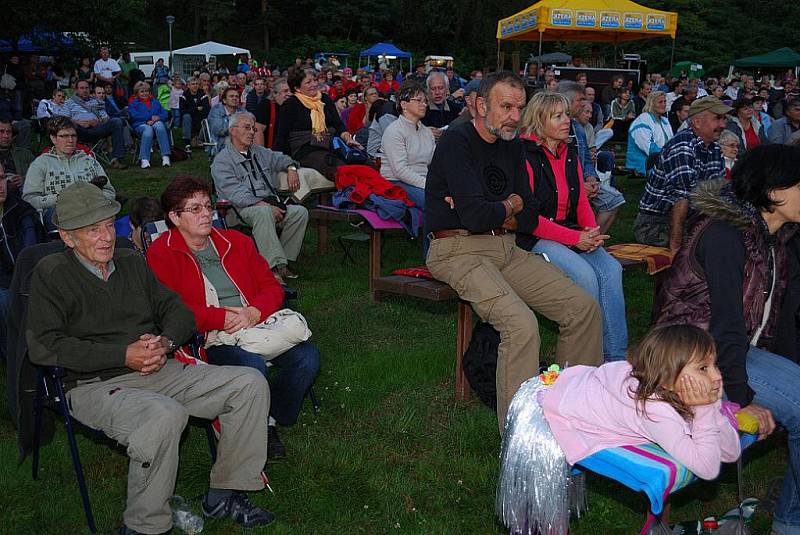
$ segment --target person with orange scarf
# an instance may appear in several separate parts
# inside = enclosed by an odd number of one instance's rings
[[[150,156],[154,136],[158,141],[159,148],[162,158],[162,166],[170,166],[171,145],[169,133],[165,124],[168,118],[168,113],[157,99],[151,97],[150,86],[147,82],[141,81],[134,85],[134,98],[128,106],[128,111],[132,126],[141,140],[139,154],[141,169],[150,168]]]
[[[336,168],[345,163],[331,148],[331,141],[334,136],[339,137],[349,145],[362,148],[346,130],[332,101],[328,95],[319,91],[315,71],[309,69],[293,71],[289,76],[287,81],[292,94],[280,108],[277,132],[272,150],[279,151],[290,156],[304,167],[314,168],[331,180],[335,179]]]

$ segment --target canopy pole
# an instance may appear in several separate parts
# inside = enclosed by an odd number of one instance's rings
[[[500,61],[501,45],[501,41],[499,38],[497,41],[496,63],[496,67],[498,71],[501,69]]]
[[[538,56],[537,79],[542,76],[541,70],[542,66],[542,48],[543,32],[540,30],[539,35]],[[527,72],[526,75],[527,77]]]
[[[670,71],[672,70],[674,62],[675,48],[676,39],[674,37],[673,40],[671,54],[670,67]]]

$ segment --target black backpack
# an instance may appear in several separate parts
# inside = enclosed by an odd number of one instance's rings
[[[500,334],[489,323],[479,322],[474,329],[470,343],[463,357],[462,366],[467,379],[472,389],[483,403],[493,410],[497,408],[496,393],[496,374],[498,354],[498,348],[500,341]]]

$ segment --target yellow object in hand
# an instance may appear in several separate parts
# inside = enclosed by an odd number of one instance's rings
[[[757,434],[759,430],[759,423],[757,418],[749,413],[742,411],[740,411],[735,414],[738,424],[739,430],[744,432],[753,434]]]

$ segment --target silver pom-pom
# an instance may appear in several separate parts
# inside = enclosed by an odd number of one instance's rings
[[[510,405],[507,415],[500,459],[500,469],[496,501],[496,512],[513,535],[564,535],[569,532],[570,496],[573,492],[583,494],[580,482],[573,490],[570,480],[570,470],[564,454],[552,433],[539,403],[539,393],[546,389],[537,376],[523,383],[516,393]],[[585,508],[585,496],[574,495],[573,502],[579,511]]]

